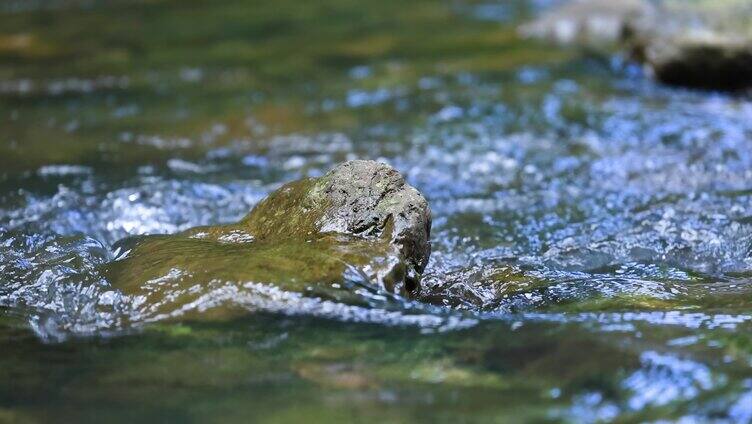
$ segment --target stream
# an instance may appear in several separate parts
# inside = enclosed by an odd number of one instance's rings
[[[0,13],[0,422],[579,422],[752,422],[752,96],[665,87],[644,76],[639,67],[613,55],[597,55],[518,39],[516,27],[555,1],[427,0],[231,1],[1,0]],[[269,193],[295,178],[321,175],[338,163],[357,158],[388,162],[428,199],[433,213],[432,254],[416,299],[369,295],[354,303],[284,291],[271,281],[195,280],[194,301],[158,315],[113,288],[102,270],[117,259],[116,242],[124,237],[178,232],[196,226],[237,221]],[[227,307],[248,311],[232,320],[212,319],[211,309]]]

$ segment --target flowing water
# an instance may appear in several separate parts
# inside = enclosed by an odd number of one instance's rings
[[[0,11],[0,422],[100,421],[263,422],[568,421],[752,421],[752,99],[747,95],[690,91],[659,86],[617,57],[595,56],[519,40],[514,27],[552,2],[414,1],[195,1],[1,0]],[[284,181],[321,174],[337,163],[354,158],[378,159],[392,164],[429,199],[433,212],[433,253],[417,300],[356,292],[347,300],[288,292],[269,281],[196,280],[192,301],[156,315],[147,305],[112,288],[103,269],[119,255],[114,242],[128,236],[177,232],[195,226],[235,221]],[[241,318],[215,319],[216,308],[242,309]],[[154,285],[186,277],[176,268]]]

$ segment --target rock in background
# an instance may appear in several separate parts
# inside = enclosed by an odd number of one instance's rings
[[[739,0],[713,0],[652,2],[645,0],[629,0],[617,2],[606,0],[574,0],[546,12],[537,19],[521,27],[520,34],[525,37],[539,39],[558,44],[610,51],[619,48],[632,58],[643,63],[646,73],[667,84],[708,89],[736,90],[752,86],[752,2]]]

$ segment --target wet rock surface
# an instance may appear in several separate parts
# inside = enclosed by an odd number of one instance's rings
[[[190,315],[192,304],[198,301],[196,286],[227,283],[264,283],[286,291],[299,292],[347,303],[363,303],[349,291],[357,287],[409,296],[418,291],[420,275],[430,256],[430,210],[424,197],[391,166],[371,161],[350,161],[336,167],[322,177],[303,179],[286,184],[263,200],[240,222],[227,225],[197,227],[172,235],[144,236],[122,240],[116,244],[121,259],[107,265],[104,272],[115,288],[138,299],[135,303],[145,315],[164,318],[162,311],[169,311],[176,316]],[[225,317],[236,313],[235,305],[226,306],[201,315],[205,317]]]
[[[562,45],[571,45],[602,49],[621,48],[627,55],[643,64],[649,74],[666,84],[707,89],[738,90],[752,85],[752,12],[749,4],[737,1],[678,3],[666,1],[655,4],[645,1],[614,2],[599,0],[581,0],[567,3],[546,12],[540,18],[520,27],[520,33],[525,37],[542,39]]]
[[[431,215],[427,201],[416,189],[406,183],[402,175],[391,166],[373,161],[356,160],[341,164],[322,177],[293,182],[284,186],[259,204],[240,224],[260,240],[272,240],[282,238],[305,238],[324,233],[338,233],[369,238],[382,237],[397,245],[404,256],[419,273],[426,267],[430,253],[430,237]]]

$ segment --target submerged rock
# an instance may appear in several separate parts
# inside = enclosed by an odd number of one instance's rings
[[[107,265],[105,274],[114,287],[127,296],[132,296],[144,314],[162,317],[166,314],[183,316],[186,310],[200,310],[203,317],[233,315],[238,307],[221,303],[234,293],[218,294],[204,289],[212,284],[227,290],[225,283],[266,283],[277,289],[354,303],[362,301],[353,293],[357,288],[380,289],[410,297],[418,291],[420,276],[430,256],[431,213],[426,199],[391,166],[371,161],[351,161],[338,166],[322,177],[304,179],[286,184],[258,204],[245,218],[234,224],[193,228],[178,234],[130,238],[119,242],[116,247],[122,252],[119,260]]]
[[[608,0],[575,0],[544,13],[539,19],[521,27],[520,31],[523,36],[542,39],[562,44],[601,48],[619,46],[632,58],[643,63],[648,72],[658,80],[667,84],[708,89],[739,89],[752,85],[752,3],[734,0],[717,1],[701,0],[691,3],[666,1],[653,4],[645,0],[612,1]]]

